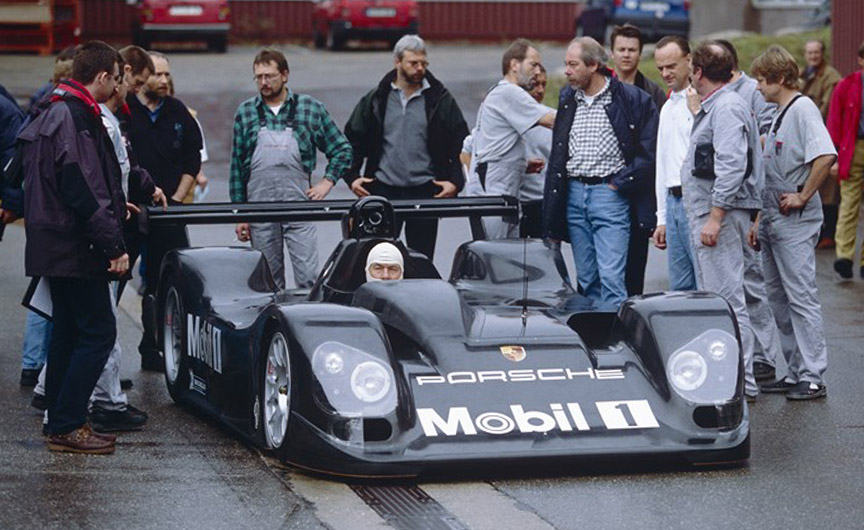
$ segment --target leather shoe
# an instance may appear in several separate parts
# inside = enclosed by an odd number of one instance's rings
[[[87,454],[111,454],[115,452],[115,442],[98,437],[94,434],[89,425],[85,425],[66,434],[50,434],[47,439],[47,443],[49,451]]]
[[[820,250],[827,249],[831,249],[835,248],[836,244],[834,238],[824,237],[820,239],[815,248]]]
[[[122,378],[120,381],[121,390],[128,390],[132,388],[133,387],[133,383],[131,379]]]
[[[91,428],[93,427],[88,424],[84,426],[89,429],[92,435],[96,437],[106,441],[115,442],[118,436],[112,434],[96,432]],[[48,436],[48,425],[43,423],[42,430],[42,436]]]
[[[136,408],[128,404],[125,411],[113,411],[96,408],[92,409],[89,416],[90,421],[94,429],[99,432],[133,431],[142,429],[147,422],[148,418],[147,413]]]
[[[825,385],[803,381],[801,381],[786,393],[786,400],[809,400],[827,397],[827,390]]]
[[[754,361],[753,366],[754,376],[756,381],[774,380],[776,373],[774,367],[766,363],[759,361]]]
[[[844,258],[839,258],[834,263],[834,269],[842,279],[847,280],[852,279],[853,275],[853,271],[852,270],[853,264],[852,260]]]
[[[790,390],[796,387],[797,383],[789,382],[784,378],[767,384],[759,385],[760,390],[764,393],[786,393]]]
[[[47,409],[47,400],[45,395],[34,392],[32,395],[31,402],[30,401],[31,406],[39,410],[43,411]]]
[[[25,387],[33,387],[37,385],[39,373],[41,372],[41,368],[36,368],[32,369],[22,369],[20,379],[20,386]]]

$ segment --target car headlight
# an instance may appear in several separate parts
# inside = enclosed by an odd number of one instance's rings
[[[709,329],[676,350],[669,356],[666,367],[668,380],[677,394],[690,402],[702,404],[719,404],[727,402],[734,397],[739,377],[740,350],[737,339],[728,332],[718,329]]]
[[[700,387],[706,381],[708,369],[707,364],[703,356],[696,352],[687,350],[677,352],[670,358],[669,365],[669,376],[673,385],[680,390],[687,391],[691,391]]]
[[[383,416],[388,414],[396,407],[396,388],[393,371],[385,360],[350,345],[336,341],[326,341],[318,346],[312,355],[312,370],[318,384],[315,396],[321,407],[345,417],[366,417]]]
[[[387,394],[391,386],[391,376],[381,363],[370,361],[359,364],[353,371],[351,377],[351,388],[355,396],[363,402],[372,403],[379,401]]]

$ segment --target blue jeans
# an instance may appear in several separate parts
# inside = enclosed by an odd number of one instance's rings
[[[51,345],[52,322],[32,311],[28,311],[26,322],[25,335],[22,350],[22,369],[40,369],[45,364],[47,357],[47,353]]]
[[[689,226],[682,199],[668,193],[666,203],[666,230],[669,288],[674,291],[691,291],[697,289],[695,267],[695,259],[691,242]]]
[[[626,199],[606,184],[590,185],[571,179],[568,186],[567,222],[577,274],[577,279],[585,296],[602,305],[617,308],[627,297],[625,277],[630,231],[629,205]]]

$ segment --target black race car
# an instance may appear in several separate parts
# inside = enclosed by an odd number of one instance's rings
[[[458,199],[403,203],[370,196],[353,204],[346,202],[187,206],[163,212],[151,208],[144,220],[154,238],[163,224],[342,218],[343,236],[311,291],[277,291],[262,253],[249,248],[187,248],[165,253],[152,302],[155,326],[147,330],[161,347],[168,390],[175,401],[203,410],[228,427],[300,468],[342,476],[412,476],[434,471],[500,464],[553,463],[631,457],[641,460],[673,458],[696,464],[743,462],[749,457],[749,427],[738,333],[732,311],[723,298],[707,293],[669,293],[630,298],[616,312],[596,307],[572,288],[558,246],[538,240],[482,240],[481,215],[514,215],[518,204],[510,198]],[[442,278],[431,262],[394,239],[394,218],[471,215],[476,239],[458,247],[448,281]],[[392,241],[405,256],[405,280],[365,283],[365,255],[380,241]]]

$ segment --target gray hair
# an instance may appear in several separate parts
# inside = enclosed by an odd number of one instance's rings
[[[168,57],[164,54],[160,52],[152,50],[148,50],[147,53],[153,58],[158,58],[164,60],[165,62],[170,64]]]
[[[608,53],[603,46],[599,44],[596,40],[590,37],[577,37],[572,40],[568,47],[578,43],[582,49],[581,56],[581,60],[587,66],[598,65],[598,71],[602,71],[606,70],[609,59]]]
[[[424,40],[418,36],[409,34],[402,37],[395,45],[393,51],[394,59],[401,60],[405,51],[410,51],[414,53],[426,55],[427,54],[426,47]]]

